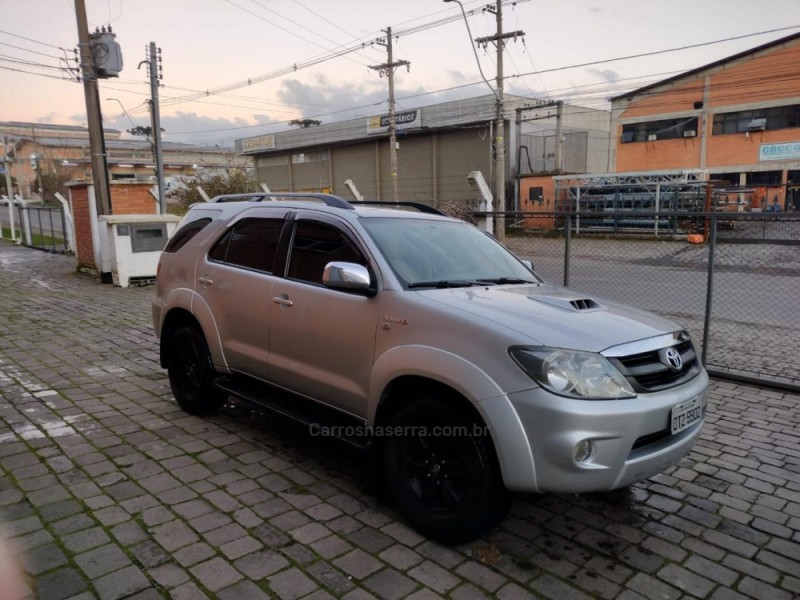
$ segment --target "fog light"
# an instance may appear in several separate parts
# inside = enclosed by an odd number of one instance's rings
[[[583,463],[588,461],[592,456],[594,452],[594,445],[591,440],[586,439],[581,441],[574,447],[573,457],[576,463]]]

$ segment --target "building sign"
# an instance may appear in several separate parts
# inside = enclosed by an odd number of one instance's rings
[[[400,112],[395,114],[396,129],[398,130],[411,128],[420,126],[421,118],[421,110],[412,110],[410,111]],[[380,115],[367,118],[367,134],[373,134],[384,133],[388,131],[389,123],[389,115]]]
[[[759,161],[780,160],[787,160],[800,159],[800,140],[793,142],[772,144],[760,144]]]
[[[275,149],[276,146],[274,134],[269,134],[248,138],[241,140],[241,148],[242,152],[250,152],[254,151]]]

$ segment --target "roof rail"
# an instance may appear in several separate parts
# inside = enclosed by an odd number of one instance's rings
[[[216,196],[210,201],[215,202],[225,202],[248,201],[252,202],[275,201],[287,200],[292,201],[307,199],[324,203],[328,206],[338,208],[353,210],[354,208],[349,202],[335,195],[322,193],[312,193],[290,192],[283,193],[277,192],[255,192],[251,193],[225,194]]]
[[[425,204],[416,202],[394,201],[361,200],[360,200],[358,201],[349,201],[349,204],[355,206],[363,205],[408,208],[413,208],[423,213],[433,214],[442,216],[446,216],[444,213],[435,208]]]

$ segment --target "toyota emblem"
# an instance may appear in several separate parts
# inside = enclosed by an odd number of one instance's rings
[[[661,351],[661,361],[674,371],[680,371],[683,365],[682,357],[679,351],[673,347]]]

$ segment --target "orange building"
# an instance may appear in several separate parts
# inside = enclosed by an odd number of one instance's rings
[[[629,172],[703,170],[711,180],[727,181],[732,186],[755,186],[749,208],[761,209],[767,203],[778,202],[783,210],[800,210],[800,34],[794,34],[625,94],[612,98],[610,165],[614,173]]]

